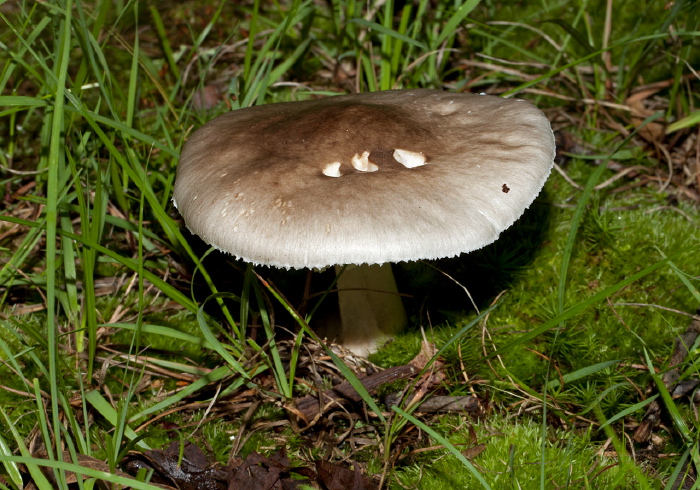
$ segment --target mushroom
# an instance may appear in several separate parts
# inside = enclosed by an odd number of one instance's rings
[[[389,263],[454,256],[489,245],[529,207],[543,186],[552,168],[555,146],[551,126],[542,112],[525,100],[417,89],[346,95],[306,101],[262,105],[229,112],[205,124],[188,139],[179,161],[173,199],[188,228],[206,242],[245,261],[284,268],[318,268],[351,264],[338,281],[341,327],[336,336],[346,347],[364,355],[405,325],[406,318]]]

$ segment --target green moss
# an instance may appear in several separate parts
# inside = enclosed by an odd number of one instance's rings
[[[541,489],[542,450],[544,445],[544,460],[545,486],[554,488],[569,484],[576,488],[585,488],[586,479],[592,488],[632,488],[636,486],[633,478],[614,469],[592,478],[591,470],[617,461],[597,454],[597,450],[591,446],[586,433],[575,435],[569,432],[549,429],[543,445],[541,425],[526,420],[512,421],[497,417],[472,424],[479,444],[485,444],[485,449],[471,460],[492,488]],[[390,488],[398,489],[407,486],[429,490],[463,488],[480,488],[480,484],[458,460],[444,450],[437,449],[420,458],[406,458],[396,469],[395,478]],[[443,418],[432,426],[464,451],[475,446],[466,427],[470,423],[453,416]]]

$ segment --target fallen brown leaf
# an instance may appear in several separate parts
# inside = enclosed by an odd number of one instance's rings
[[[151,450],[144,453],[132,451],[122,460],[121,465],[124,470],[134,476],[141,469],[153,470],[151,482],[170,486],[182,490],[226,490],[229,475],[225,467],[217,463],[209,464],[206,457],[196,445],[189,442],[185,443],[180,459],[180,442],[174,441],[164,450]]]
[[[368,478],[361,473],[357,465],[355,465],[354,470],[341,466],[341,465],[325,461],[316,461],[316,468],[318,481],[323,484],[326,489],[331,490],[373,490],[378,487]]]
[[[481,443],[462,451],[462,454],[468,459],[472,459],[476,457],[488,448],[485,443]]]

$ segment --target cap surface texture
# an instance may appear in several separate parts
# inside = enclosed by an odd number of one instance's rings
[[[213,246],[249,262],[287,268],[320,268],[337,264],[372,264],[447,257],[478,249],[496,240],[530,205],[548,178],[554,157],[554,138],[546,116],[529,102],[513,99],[418,89],[355,94],[300,102],[269,104],[229,112],[205,124],[190,137],[181,154],[173,198],[189,229]]]

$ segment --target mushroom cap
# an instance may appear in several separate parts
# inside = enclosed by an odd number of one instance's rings
[[[233,111],[213,119],[191,135],[180,156],[173,199],[188,228],[212,246],[249,262],[287,268],[318,268],[340,264],[373,264],[447,257],[475,250],[495,241],[533,202],[550,173],[556,148],[550,123],[539,109],[523,100],[418,89],[355,94],[306,101],[263,105]]]

